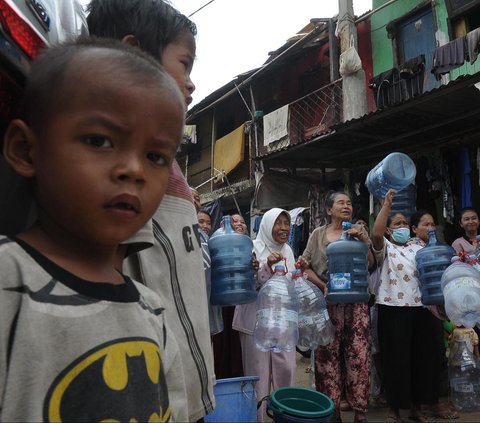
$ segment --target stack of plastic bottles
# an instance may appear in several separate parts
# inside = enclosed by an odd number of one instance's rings
[[[454,343],[451,349],[449,357],[448,366],[449,379],[451,392],[451,400],[453,404],[458,410],[469,411],[479,410],[480,406],[480,363],[478,359],[469,349],[465,340],[461,340]]]
[[[340,239],[329,244],[326,249],[329,277],[327,298],[329,302],[336,303],[347,303],[368,302],[370,295],[368,292],[368,248],[366,244],[347,234],[347,230],[351,228],[351,222],[343,222],[342,227],[344,231]]]
[[[312,350],[316,349],[320,345],[326,345],[333,341],[334,335],[334,327],[329,317],[324,296],[319,288],[305,279],[301,270],[297,269],[292,272],[292,278],[298,301],[299,306],[298,313],[298,324],[299,338],[297,344],[303,347],[307,347]]]
[[[254,329],[253,336],[256,347],[262,351],[285,352],[294,351],[299,337],[298,328],[298,302],[293,283],[287,279],[285,267],[281,265],[276,265],[272,276],[261,288],[258,294],[256,324]]]
[[[480,273],[474,266],[463,261],[460,257],[456,256],[452,259],[452,263],[444,272],[441,279],[441,284],[443,293],[445,300],[445,311],[451,322],[458,326],[464,326],[470,328],[474,327],[476,323],[480,323]]]
[[[436,237],[435,230],[430,230],[428,233],[429,238],[426,246],[417,252],[415,257],[417,269],[419,273],[420,288],[422,295],[422,303],[425,305],[444,305],[444,297],[442,292],[441,281],[442,276],[445,270],[451,263],[451,259],[455,252],[451,246],[439,242]]]

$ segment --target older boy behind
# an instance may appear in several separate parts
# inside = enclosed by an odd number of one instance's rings
[[[124,271],[157,292],[166,304],[166,317],[182,352],[181,357],[185,374],[188,379],[187,391],[188,399],[188,421],[196,421],[212,411],[214,405],[213,386],[214,379],[212,351],[210,341],[207,295],[197,218],[190,189],[178,165],[174,162],[167,187],[167,192],[153,218],[150,227],[144,228],[125,243],[128,256],[124,264]],[[174,78],[184,96],[186,105],[190,104],[195,87],[190,77],[195,57],[196,25],[165,1],[161,0],[93,0],[89,3],[87,20],[90,34],[101,37],[115,38],[136,46],[149,53],[164,66],[166,71]],[[151,247],[140,251],[149,243]]]
[[[4,139],[4,157],[17,173],[31,179],[38,208],[38,221],[34,226],[12,238],[1,238],[0,247],[0,421],[162,421],[168,419],[171,412],[165,378],[173,364],[163,360],[162,351],[167,341],[160,298],[150,290],[118,272],[114,266],[119,244],[137,232],[152,216],[165,193],[171,165],[181,138],[185,111],[183,99],[175,83],[157,63],[139,51],[113,42],[89,41],[57,47],[47,51],[34,63],[27,83],[22,116],[10,124]],[[172,387],[172,396],[185,396]]]

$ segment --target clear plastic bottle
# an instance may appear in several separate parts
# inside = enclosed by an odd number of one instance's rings
[[[476,323],[480,322],[480,272],[471,265],[458,261],[450,265],[444,272],[441,279],[441,284],[445,302],[445,311],[451,322],[458,326],[464,326],[470,328],[474,327]]]
[[[451,400],[456,408],[460,410],[471,411],[480,409],[480,362],[468,348],[466,341],[461,340],[454,343],[451,349],[448,364],[448,368],[451,396]]]
[[[320,345],[326,345],[333,341],[334,333],[334,327],[329,317],[325,299],[323,294],[319,288],[305,279],[301,270],[297,269],[291,273],[299,305],[298,316],[298,328],[299,334],[298,345],[313,350]]]
[[[285,266],[280,265],[276,265],[274,273],[270,279],[263,285],[258,293],[256,323],[253,336],[256,347],[262,351],[267,351],[280,352],[284,351],[289,352],[294,351],[298,340],[298,302],[294,288],[293,283],[288,280],[286,276]]]

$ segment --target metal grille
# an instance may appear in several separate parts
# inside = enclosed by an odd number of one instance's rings
[[[342,81],[338,80],[330,84],[321,88],[294,102],[289,105],[289,130],[290,144],[294,145],[313,138],[318,135],[327,132],[332,125],[341,123],[343,118]]]
[[[342,80],[339,79],[289,104],[289,114],[288,137],[264,146],[263,125],[262,119],[256,120],[257,130],[257,149],[255,149],[255,156],[262,156],[290,145],[298,144],[311,139],[319,135],[328,131],[333,125],[341,123],[343,119],[343,109]]]

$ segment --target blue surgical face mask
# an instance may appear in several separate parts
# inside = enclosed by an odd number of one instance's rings
[[[405,228],[404,227],[400,228],[397,228],[392,230],[392,236],[395,241],[400,244],[404,244],[409,240],[410,236],[410,232],[409,228]]]

